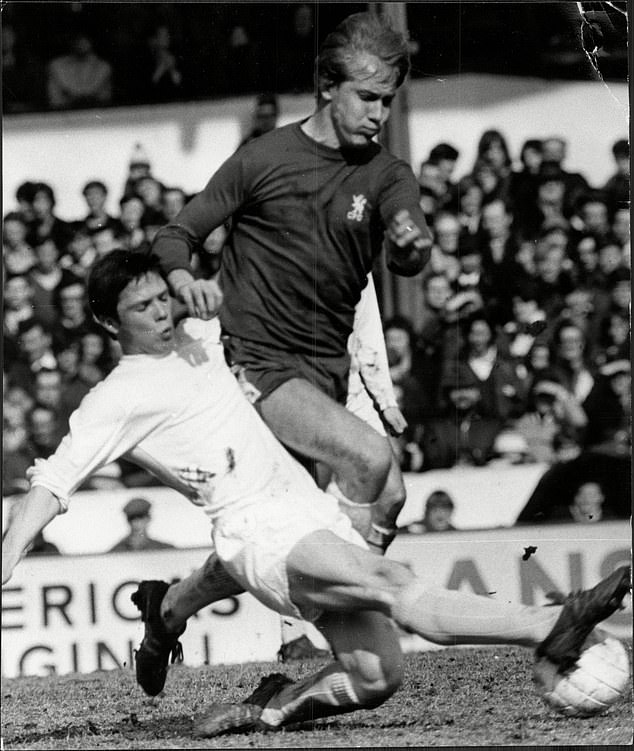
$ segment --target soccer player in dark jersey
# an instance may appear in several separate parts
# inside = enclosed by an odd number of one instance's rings
[[[205,318],[217,312],[220,291],[210,280],[194,280],[188,267],[192,249],[216,227],[232,217],[232,229],[224,249],[219,281],[224,300],[220,315],[228,357],[253,396],[257,409],[279,439],[296,454],[330,467],[343,495],[355,503],[374,503],[384,490],[393,459],[388,441],[344,408],[349,361],[346,346],[352,327],[355,307],[374,261],[385,243],[389,269],[404,276],[418,274],[428,259],[430,238],[418,200],[418,185],[409,165],[388,153],[373,140],[389,116],[391,102],[409,70],[407,40],[371,13],[349,16],[326,38],[318,56],[319,99],[316,111],[306,120],[271,131],[243,147],[222,165],[206,186],[154,240],[153,250],[161,259],[173,292],[185,303],[190,314]],[[402,505],[404,493],[398,472],[391,471],[392,493]]]

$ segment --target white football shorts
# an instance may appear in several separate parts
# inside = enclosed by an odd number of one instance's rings
[[[329,530],[345,541],[367,549],[365,541],[352,527],[349,517],[341,511],[335,498],[315,488],[313,492],[306,492],[290,497],[285,493],[274,492],[254,496],[252,502],[233,511],[228,509],[215,521],[212,534],[215,549],[228,573],[265,605],[283,615],[314,621],[322,614],[317,608],[302,613],[290,599],[286,563],[289,553],[300,540],[315,531]]]

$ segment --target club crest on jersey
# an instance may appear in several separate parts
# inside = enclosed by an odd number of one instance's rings
[[[346,215],[349,220],[360,222],[363,218],[365,207],[367,203],[367,199],[362,193],[357,195],[353,195],[351,208]]]

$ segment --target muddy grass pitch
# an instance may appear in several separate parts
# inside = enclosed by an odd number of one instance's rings
[[[321,661],[193,668],[178,666],[171,668],[165,691],[151,700],[138,688],[130,669],[60,677],[4,679],[2,685],[2,740],[4,749],[122,749],[379,747],[529,745],[549,746],[576,745],[629,745],[632,740],[632,704],[631,690],[604,714],[588,719],[568,719],[546,708],[532,688],[530,651],[517,648],[501,647],[477,649],[450,649],[407,656],[405,685],[379,709],[357,712],[278,733],[235,734],[202,741],[192,739],[193,718],[214,701],[239,701],[249,694],[264,673],[283,672],[296,679],[326,664]]]

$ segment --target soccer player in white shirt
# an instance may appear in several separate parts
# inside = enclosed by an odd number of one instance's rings
[[[583,642],[595,625],[616,610],[629,588],[629,567],[621,567],[594,588],[570,597],[563,606],[544,607],[520,606],[486,597],[428,587],[403,565],[372,554],[333,497],[319,490],[308,473],[280,445],[245,398],[225,362],[216,323],[190,319],[174,327],[167,285],[155,268],[152,258],[116,250],[94,264],[88,287],[93,314],[110,335],[119,339],[123,355],[115,369],[89,393],[70,419],[70,431],[50,458],[38,461],[30,472],[31,488],[19,506],[6,533],[2,553],[3,584],[9,580],[18,561],[37,532],[68,506],[70,496],[91,472],[136,447],[189,491],[211,520],[213,545],[226,572],[241,586],[279,613],[316,622],[336,655],[333,662],[315,674],[295,683],[280,675],[267,678],[244,703],[215,705],[196,725],[195,734],[206,737],[237,729],[268,729],[381,704],[397,689],[402,679],[403,660],[394,623],[440,644],[517,644],[535,648],[565,669],[577,659]],[[169,637],[158,612],[143,608],[147,640]]]

